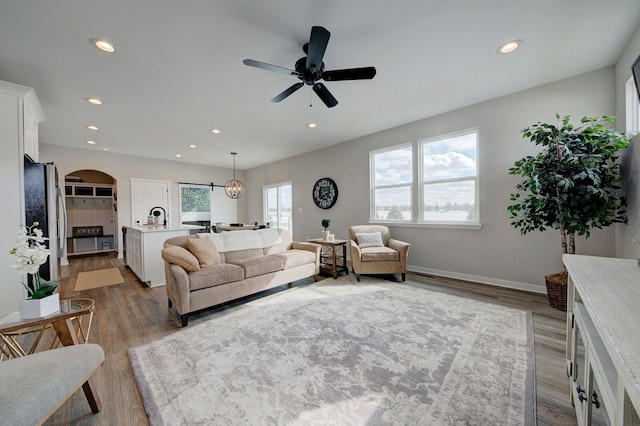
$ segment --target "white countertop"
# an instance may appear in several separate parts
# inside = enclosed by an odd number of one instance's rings
[[[161,225],[142,225],[138,226],[125,226],[123,227],[145,233],[150,232],[165,232],[185,230],[187,231],[196,230],[201,230],[205,231],[206,227],[195,225],[184,225],[177,227],[173,227]]]

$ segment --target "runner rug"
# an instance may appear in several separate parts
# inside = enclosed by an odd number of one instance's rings
[[[108,269],[104,269],[78,273],[75,287],[75,291],[87,290],[110,285],[120,284],[124,282],[124,280],[118,268],[110,268]]]
[[[149,344],[130,349],[128,353],[138,387],[151,425],[234,424],[263,425],[383,425],[535,425],[535,398],[532,320],[530,312],[426,290],[410,283],[392,283],[365,277],[357,285],[350,276],[286,290],[219,313],[211,320],[183,329]]]

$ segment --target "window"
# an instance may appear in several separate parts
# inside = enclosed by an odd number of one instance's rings
[[[640,131],[640,105],[636,88],[633,76],[627,81],[625,90],[626,94],[626,132],[636,132]]]
[[[477,168],[476,164],[477,144],[477,130],[459,133],[439,138],[425,140],[420,142],[422,172],[421,181],[422,190],[421,217],[425,223],[476,223],[477,212],[476,208]]]
[[[263,186],[264,214],[264,221],[270,223],[271,227],[285,229],[293,234],[292,195],[292,186],[291,182]]]
[[[394,222],[424,224],[465,225],[475,225],[479,224],[478,211],[478,171],[477,167],[478,129],[474,129],[376,151],[370,152],[371,188],[371,221]]]
[[[399,147],[372,152],[370,158],[372,175],[371,180],[372,184],[371,191],[372,208],[371,217],[373,221],[411,221],[413,216],[412,211],[413,157],[413,150],[411,144]]]

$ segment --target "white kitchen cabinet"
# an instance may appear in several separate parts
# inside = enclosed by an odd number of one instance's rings
[[[16,258],[8,252],[14,241],[20,224],[24,224],[25,219],[24,208],[24,153],[28,153],[32,160],[38,160],[38,123],[44,120],[44,116],[34,90],[30,88],[0,81],[0,140],[2,144],[2,155],[0,155],[0,197],[3,201],[2,218],[0,222],[0,241],[4,242],[6,249],[0,250],[0,272],[5,283],[0,286],[0,316],[16,310],[19,301],[25,297],[25,292],[20,282],[24,280],[10,265]]]
[[[150,287],[162,286],[166,284],[164,269],[164,261],[161,256],[161,252],[165,240],[172,237],[188,235],[191,231],[203,229],[198,227],[182,228],[173,229],[160,226],[158,227],[151,227],[126,227],[125,247],[126,249],[126,264],[136,275],[139,279]]]

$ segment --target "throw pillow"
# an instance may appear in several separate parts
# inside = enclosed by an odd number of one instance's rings
[[[199,261],[194,255],[184,248],[179,246],[169,246],[162,249],[161,254],[162,258],[166,261],[170,263],[175,264],[184,268],[188,272],[192,272],[200,269]]]
[[[199,238],[195,239],[191,239],[187,240],[187,245],[190,251],[195,255],[199,262],[201,267],[206,267],[220,263],[220,256],[211,238]]]
[[[357,243],[360,248],[371,247],[384,247],[382,240],[381,231],[371,233],[356,233]]]

